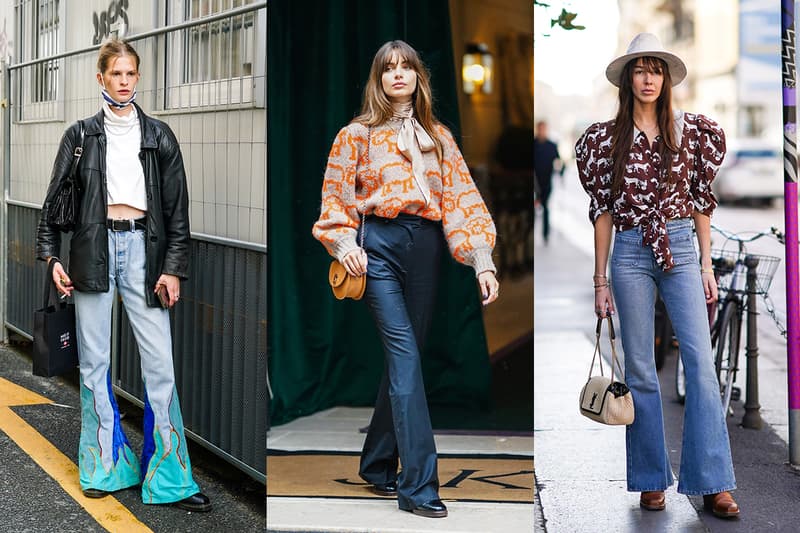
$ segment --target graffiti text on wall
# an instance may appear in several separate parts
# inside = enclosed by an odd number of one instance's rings
[[[110,34],[112,30],[111,26],[118,21],[124,22],[126,28],[128,24],[127,10],[129,6],[129,0],[112,0],[107,10],[100,13],[94,12],[93,17],[94,31],[93,44],[99,44],[106,37]]]
[[[8,63],[9,63],[13,54],[13,41],[8,39],[8,35],[6,29],[6,19],[4,19],[2,32],[0,32],[0,59]]]

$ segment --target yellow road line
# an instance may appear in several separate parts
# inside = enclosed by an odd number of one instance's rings
[[[25,421],[6,406],[0,406],[0,430],[7,435],[49,475],[103,527],[110,532],[153,532],[116,499],[111,496],[99,499],[91,499],[84,496],[79,485],[79,473],[76,465]],[[50,401],[17,385],[0,378],[0,403],[7,404],[14,400],[15,405],[28,404],[51,403]]]
[[[3,378],[0,378],[0,407],[11,406],[39,404],[47,404],[52,403],[50,400]]]

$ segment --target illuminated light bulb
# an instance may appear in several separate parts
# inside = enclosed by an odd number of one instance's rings
[[[485,76],[485,70],[483,66],[479,64],[474,64],[465,68],[464,76],[470,81],[474,83],[483,83]]]

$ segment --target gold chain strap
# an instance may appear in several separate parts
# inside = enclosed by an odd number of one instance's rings
[[[366,207],[365,202],[362,202],[361,219],[361,227],[360,246],[363,251],[364,249],[364,241],[366,229],[365,224],[365,215]],[[371,145],[371,126],[368,126],[368,132],[367,155],[367,171],[371,171],[370,143]]]
[[[612,352],[611,373],[611,380],[614,381],[614,370],[615,364],[619,373],[620,379],[624,382],[622,369],[617,356],[615,344],[616,337],[613,322],[610,316],[607,316],[609,337]],[[589,377],[591,378],[594,362],[598,355],[600,355],[599,359],[600,374],[604,376],[602,364],[602,354],[600,354],[600,340],[602,328],[603,318],[597,318],[595,350],[589,372]]]

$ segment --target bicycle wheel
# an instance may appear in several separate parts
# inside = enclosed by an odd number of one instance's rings
[[[654,345],[655,364],[657,370],[661,370],[672,347],[673,330],[663,301],[659,298],[656,303],[656,307],[654,323],[655,340]]]
[[[720,395],[724,411],[727,415],[729,411],[733,385],[738,367],[738,362],[740,343],[741,315],[740,315],[737,301],[731,300],[723,308],[720,318],[715,354],[715,369],[720,387]]]
[[[675,384],[675,388],[677,399],[681,404],[685,403],[686,389],[686,381],[685,372],[681,356],[679,351],[676,363]]]

